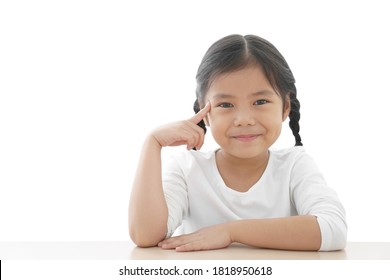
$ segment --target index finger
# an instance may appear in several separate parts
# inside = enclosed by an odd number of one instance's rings
[[[197,124],[202,121],[205,116],[210,112],[211,107],[210,102],[207,102],[204,108],[202,108],[199,112],[189,119],[192,123]]]

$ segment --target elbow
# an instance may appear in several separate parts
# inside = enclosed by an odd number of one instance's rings
[[[348,227],[346,222],[345,219],[342,219],[338,225],[339,226],[335,226],[333,237],[334,242],[333,249],[334,250],[341,250],[345,248],[347,244],[347,237]]]
[[[158,245],[158,243],[162,240],[153,239],[143,236],[142,234],[130,233],[130,237],[134,244],[139,247],[143,248],[154,247]]]
[[[338,232],[337,236],[333,239],[335,239],[334,246],[334,250],[342,250],[346,247],[347,243],[347,226],[346,224],[342,226],[338,229]]]
[[[342,250],[346,247],[347,243],[347,233],[348,229],[345,220],[341,220],[337,223],[327,223],[323,221],[322,222],[321,228],[322,242],[321,246],[320,251],[333,251]]]
[[[136,230],[134,227],[130,227],[129,230],[129,235],[134,244],[138,246],[139,247],[145,248],[157,246],[159,242],[163,240],[165,238],[165,234],[160,233],[156,234],[156,230],[153,234],[153,230],[144,231],[140,230]]]

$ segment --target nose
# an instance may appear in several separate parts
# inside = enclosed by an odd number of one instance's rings
[[[236,111],[236,115],[234,121],[234,125],[237,126],[242,126],[255,125],[255,119],[251,111],[247,109],[241,109]]]

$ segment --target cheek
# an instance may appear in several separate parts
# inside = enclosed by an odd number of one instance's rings
[[[266,126],[268,137],[270,137],[270,141],[272,139],[276,139],[280,136],[283,122],[282,117],[276,117],[276,115],[273,119],[269,119],[267,122]]]
[[[214,124],[214,125],[218,124],[217,125],[227,126],[231,123],[234,118],[234,115],[232,110],[227,110],[218,108],[214,108],[208,113],[208,117],[210,124],[210,126]]]
[[[214,114],[210,112],[208,116],[208,120],[210,129],[214,137],[214,138],[218,138],[225,133],[229,125],[229,117],[228,119],[226,115],[225,117],[220,114],[214,113]]]

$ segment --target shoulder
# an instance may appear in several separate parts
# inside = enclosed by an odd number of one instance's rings
[[[302,146],[295,146],[293,147],[276,150],[270,150],[270,154],[273,159],[274,160],[282,162],[295,162],[306,158],[310,158],[310,157]]]
[[[288,172],[292,174],[302,174],[314,172],[318,172],[318,167],[315,162],[313,158],[307,153],[304,147],[300,146],[294,146],[294,147],[278,150],[270,150],[270,157],[272,162],[272,166],[280,171],[282,168],[284,172]]]

